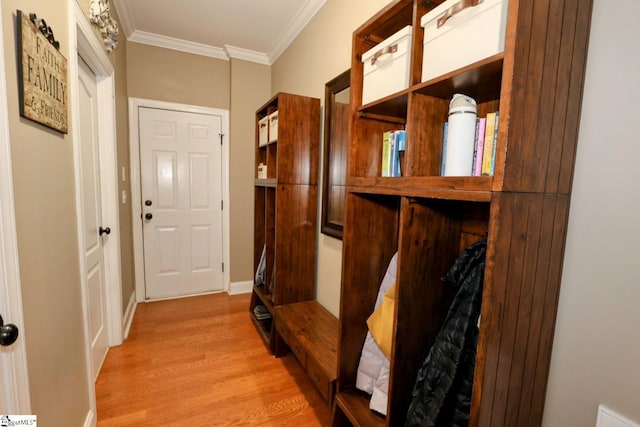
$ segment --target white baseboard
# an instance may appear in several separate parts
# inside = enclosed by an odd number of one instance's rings
[[[640,425],[634,422],[615,412],[603,405],[599,405],[597,419],[596,423],[596,427],[640,427]]]
[[[134,316],[137,305],[136,298],[136,293],[132,291],[132,293],[125,311],[123,322],[124,327],[123,336],[125,340],[127,339],[130,331],[131,326]]]
[[[234,295],[250,293],[252,291],[253,287],[253,282],[251,281],[246,281],[242,282],[238,282],[230,283],[229,289],[228,292],[229,295]]]
[[[86,417],[83,427],[96,427],[97,423],[96,415],[93,409],[90,409]]]

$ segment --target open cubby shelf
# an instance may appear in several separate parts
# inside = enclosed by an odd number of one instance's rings
[[[404,426],[416,375],[440,329],[454,295],[442,286],[441,279],[462,250],[478,240],[487,239],[487,253],[469,426],[541,425],[559,291],[580,112],[592,1],[546,3],[543,8],[537,0],[507,0],[505,51],[423,82],[422,73],[424,29],[420,25],[421,17],[443,1],[394,0],[354,31],[351,67],[351,119],[342,266],[338,353],[338,371],[333,426]],[[443,124],[447,120],[450,100],[455,93],[466,93],[478,102],[478,117],[500,111],[494,176],[466,177],[441,177]],[[391,351],[387,416],[369,410],[369,396],[355,389],[357,369],[367,330],[366,321],[372,311],[388,262],[398,252],[393,344]],[[408,88],[362,106],[364,76],[362,54],[409,24],[413,26]],[[401,167],[403,177],[381,177],[382,141],[384,132],[405,129],[407,144]]]
[[[264,284],[253,287],[250,311],[258,304],[263,304],[275,318],[274,306],[313,299],[315,291],[317,192],[320,104],[318,99],[285,93],[279,93],[256,111],[254,206],[254,270],[257,270],[264,248],[265,260]],[[271,322],[256,322],[271,352],[276,350],[273,340],[274,329]],[[262,136],[270,142],[260,145],[260,120],[271,117],[276,111],[278,116],[275,127],[270,124],[268,133]],[[267,164],[267,178],[258,178],[257,170],[260,163]]]

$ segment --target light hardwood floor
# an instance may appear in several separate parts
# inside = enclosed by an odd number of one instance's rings
[[[251,320],[249,313],[249,295],[229,296],[226,293],[142,304],[138,305],[129,337],[122,346],[111,348],[96,383],[98,427],[121,426],[325,426],[330,424],[330,409],[290,353],[279,360],[270,355]]]

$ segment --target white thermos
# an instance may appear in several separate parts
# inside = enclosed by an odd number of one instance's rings
[[[472,176],[473,156],[474,150],[476,129],[477,107],[476,101],[471,97],[461,94],[455,94],[450,103],[446,138],[444,176]]]

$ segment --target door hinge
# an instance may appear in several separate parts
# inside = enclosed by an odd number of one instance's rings
[[[223,142],[224,134],[222,133],[219,134],[220,138],[220,144],[223,145]]]
[[[225,209],[224,208],[224,202],[225,201],[221,200],[221,210]]]
[[[222,272],[224,272],[224,262],[222,262]]]

